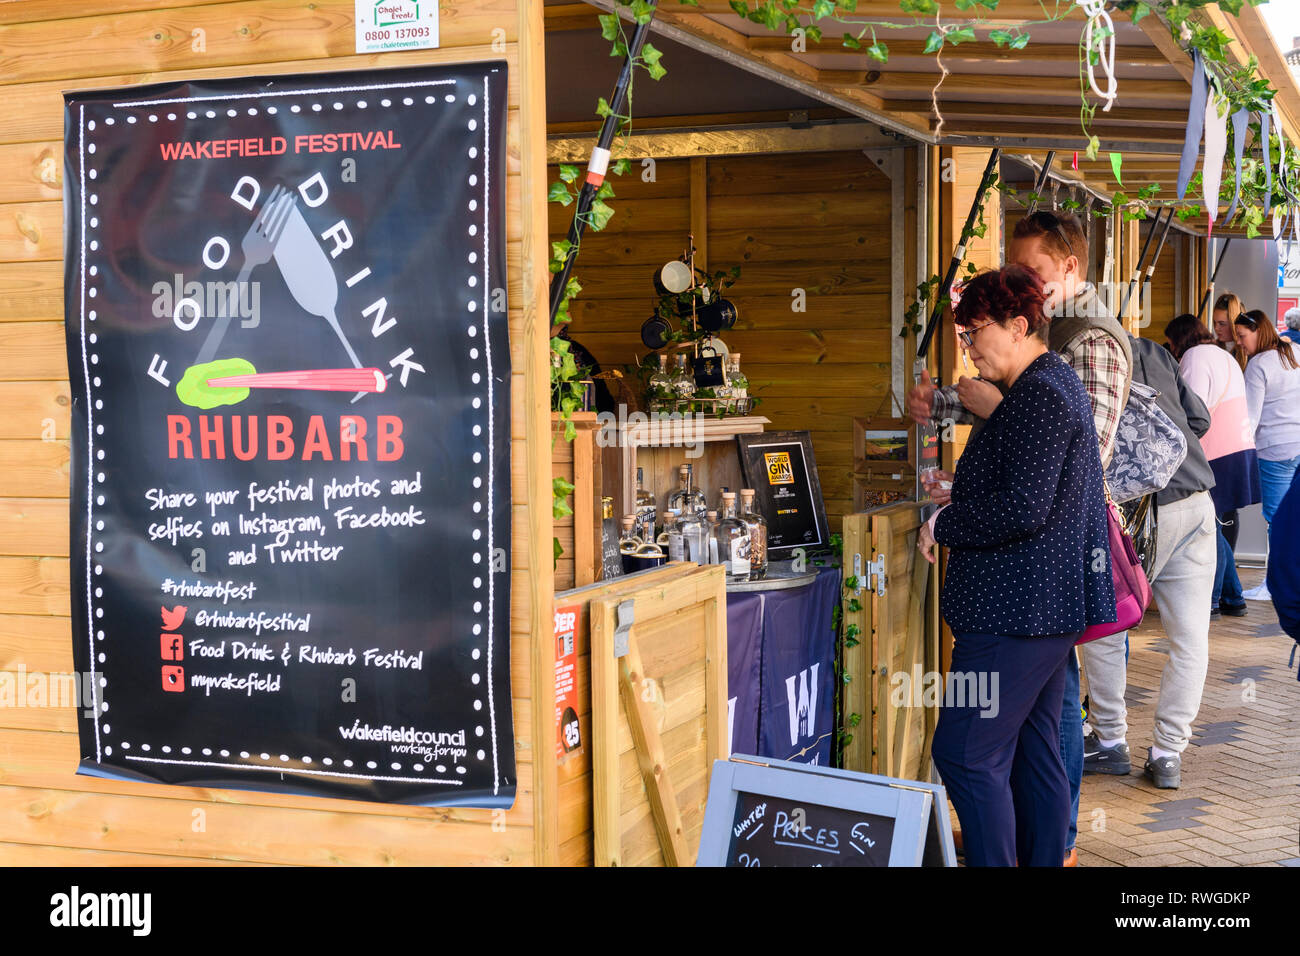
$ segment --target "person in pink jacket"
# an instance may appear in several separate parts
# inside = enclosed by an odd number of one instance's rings
[[[1217,345],[1215,335],[1195,316],[1184,313],[1167,324],[1165,334],[1170,351],[1179,362],[1181,375],[1189,387],[1203,400],[1211,416],[1211,427],[1199,441],[1216,479],[1211,493],[1218,519],[1218,555],[1214,588],[1211,599],[1212,615],[1244,616],[1247,608],[1235,563],[1234,550],[1238,523],[1237,510],[1262,500],[1253,430],[1250,426],[1244,375],[1234,356]]]

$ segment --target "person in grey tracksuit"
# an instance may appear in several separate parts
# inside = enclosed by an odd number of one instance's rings
[[[1188,746],[1193,721],[1199,709],[1207,671],[1210,603],[1217,560],[1216,514],[1209,492],[1215,480],[1198,438],[1210,428],[1210,414],[1200,397],[1186,385],[1170,352],[1152,340],[1130,337],[1134,379],[1159,391],[1158,406],[1181,428],[1188,442],[1188,455],[1167,486],[1157,494],[1156,558],[1149,578],[1170,647],[1157,702],[1153,742],[1143,771],[1159,789],[1179,787],[1182,751]],[[1080,646],[1083,668],[1088,684],[1089,718],[1094,729],[1085,742],[1084,773],[1130,773],[1125,700],[1127,653],[1127,631]]]

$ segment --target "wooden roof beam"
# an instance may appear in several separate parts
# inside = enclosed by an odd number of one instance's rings
[[[1070,45],[1030,44],[1022,50],[1001,49],[988,40],[945,48],[944,63],[964,60],[997,63],[1021,63],[1041,61],[1076,64],[1079,56],[1079,46]],[[1134,67],[1167,66],[1168,60],[1154,47],[1143,45],[1116,46],[1116,65]],[[925,52],[925,40],[879,37],[888,46],[890,62],[899,57],[923,57],[933,62],[934,54]],[[809,43],[805,52],[809,55],[840,55],[866,57],[865,52],[844,47],[838,35],[832,36],[828,33],[820,43]],[[749,37],[747,46],[754,51],[791,52],[792,39],[784,36],[771,35]]]
[[[1048,14],[1058,9],[1069,10],[1072,0],[1016,0],[1001,0],[995,12],[979,6],[967,14],[968,19],[982,19],[997,25],[1043,22],[1045,8]],[[855,13],[849,15],[848,19],[887,21],[920,26],[933,25],[933,18],[910,15],[902,12],[896,0],[859,0]],[[685,5],[676,0],[660,0],[659,8],[661,12],[682,13],[695,16],[736,15],[727,0],[698,0],[698,5]],[[1076,3],[1065,19],[1080,22],[1085,20],[1081,8]],[[827,18],[818,23],[825,29],[827,24],[836,29],[840,29],[839,21]],[[944,11],[946,19],[956,19],[963,16],[945,5]],[[751,8],[756,5],[750,0]]]
[[[945,95],[960,94],[982,97],[1004,96],[1017,98],[1004,104],[1006,109],[1031,112],[1036,108],[1031,99],[1047,90],[1053,94],[1078,96],[1077,89],[1057,92],[1063,82],[1074,82],[1073,78],[1051,77],[1027,75],[990,75],[953,72],[944,79],[939,91],[941,100]],[[816,82],[830,89],[862,89],[885,98],[922,93],[928,96],[938,80],[937,74],[919,72],[883,71],[874,70],[867,71],[847,70],[817,70]],[[1188,85],[1180,80],[1147,80],[1125,79],[1121,87],[1121,96],[1175,103],[1186,103],[1189,95]]]

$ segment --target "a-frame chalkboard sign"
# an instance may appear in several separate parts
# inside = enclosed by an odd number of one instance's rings
[[[943,786],[777,760],[740,755],[714,763],[697,866],[956,866],[946,795]]]

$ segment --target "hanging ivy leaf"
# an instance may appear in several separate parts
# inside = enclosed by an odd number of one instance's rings
[[[934,30],[929,35],[923,52],[927,54],[938,52],[942,47],[944,42],[944,35],[941,31]]]
[[[642,53],[642,58],[652,79],[659,80],[668,71],[659,63],[663,53],[647,41],[643,46]]]
[[[596,198],[591,205],[589,224],[592,229],[596,231],[601,231],[605,226],[614,213],[614,209],[602,200],[602,199]]]
[[[859,39],[848,33],[844,33],[843,38],[842,45],[847,48],[857,50],[862,49],[862,45]]]
[[[932,15],[938,12],[938,4],[933,0],[900,0],[899,5],[900,9],[905,13],[909,13],[923,15]]]
[[[581,172],[580,166],[570,164],[561,164],[559,168],[559,175],[561,180],[566,183],[572,183],[577,179]]]
[[[548,194],[548,201],[557,202],[566,207],[573,202],[573,197],[566,185],[562,182],[556,182],[551,185]]]
[[[812,9],[812,13],[814,20],[819,20],[834,15],[836,7],[834,0],[814,0]]]
[[[1100,142],[1098,136],[1091,136],[1089,142],[1086,152],[1086,156],[1089,161],[1096,161],[1100,147]]]
[[[887,45],[882,42],[878,41],[867,48],[866,52],[868,56],[882,63],[888,62],[889,52]]]
[[[631,166],[630,160],[623,158],[616,161],[611,168],[612,174],[621,176],[625,174],[630,170]]]
[[[967,26],[952,30],[945,35],[945,41],[954,46],[964,42],[974,41],[977,38],[973,27]]]

